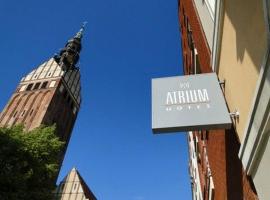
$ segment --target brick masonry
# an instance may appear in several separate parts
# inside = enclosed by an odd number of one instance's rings
[[[207,73],[207,72],[211,72],[210,63],[211,54],[208,45],[207,41],[196,11],[195,6],[192,0],[180,0],[178,5],[179,5],[178,13],[180,25],[182,43],[183,59],[183,64],[185,72],[185,74],[192,74],[193,70],[192,71],[192,67],[194,64],[192,59],[190,59],[192,56],[192,52],[188,44],[188,23],[190,26],[193,37],[194,44],[196,44],[196,48],[199,53],[198,55],[199,57],[202,72]]]
[[[246,175],[241,162],[238,156],[238,152],[240,147],[239,139],[233,127],[231,130],[217,130],[193,132],[193,135],[198,137],[198,147],[199,155],[198,162],[199,174],[203,199],[208,199],[208,193],[209,187],[207,175],[207,165],[206,156],[208,159],[210,169],[214,184],[214,194],[212,200],[239,200],[243,199],[248,200],[254,200],[258,199],[251,179]],[[197,49],[201,73],[211,72],[211,65],[210,61],[211,57],[211,53],[193,1],[194,0],[178,0],[178,10],[181,34],[183,57],[183,62],[184,74],[194,74],[193,46]],[[206,150],[206,155],[204,152],[204,147]]]
[[[25,77],[33,77],[29,80],[24,77],[17,87],[6,106],[0,114],[0,126],[5,126],[9,127],[14,125],[21,124],[25,126],[25,130],[32,130],[42,125],[56,125],[56,134],[59,136],[60,140],[65,142],[65,145],[59,157],[59,166],[61,166],[71,135],[74,124],[76,120],[80,105],[73,94],[77,94],[74,89],[74,85],[77,84],[79,90],[80,86],[79,79],[76,82],[74,77],[80,77],[77,70],[59,73],[57,69],[61,69],[59,65],[52,58],[40,66],[32,72]],[[41,77],[44,72],[51,77],[35,78],[35,74],[40,74],[36,77]],[[66,79],[68,75],[69,79]]]
[[[60,138],[64,141],[68,140],[70,136],[71,131],[76,118],[77,113],[73,113],[69,102],[68,101],[67,95],[64,95],[64,91],[60,93],[60,85],[64,86],[62,78],[59,78],[56,82],[55,86],[51,88],[47,87],[50,83],[49,80],[46,88],[34,90],[26,91],[20,91],[21,85],[19,85],[0,115],[0,126],[11,126],[17,124],[23,124],[26,130],[31,130],[41,125],[41,124],[48,125],[56,124],[57,128],[57,132]],[[38,80],[31,83],[34,87],[36,83],[41,82]]]

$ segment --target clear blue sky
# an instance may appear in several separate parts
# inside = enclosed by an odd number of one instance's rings
[[[67,40],[75,34],[83,21],[89,21],[83,43],[80,64],[82,76],[82,89],[83,103],[75,125],[60,175],[60,179],[64,177],[73,166],[77,167],[88,184],[99,200],[191,200],[190,185],[188,171],[188,155],[186,137],[184,133],[157,135],[153,135],[151,131],[151,78],[158,77],[180,75],[182,71],[181,51],[177,9],[177,0],[79,0],[75,1],[65,0],[58,1],[52,0],[41,1],[31,0],[23,1],[7,0],[1,2],[0,11],[1,37],[0,56],[1,60],[0,99],[1,111],[15,89],[21,77],[46,60],[63,47]]]

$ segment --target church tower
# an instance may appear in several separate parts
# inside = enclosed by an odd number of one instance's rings
[[[80,71],[76,64],[78,62],[81,49],[81,42],[83,35],[84,27],[83,25],[78,33],[66,43],[65,47],[56,55],[45,62],[21,79],[20,83],[4,109],[0,115],[0,126],[10,126],[18,124],[23,124],[26,130],[31,130],[41,125],[41,124],[48,125],[56,124],[56,131],[61,140],[66,142],[66,148],[69,141],[71,134],[81,103],[81,94]]]

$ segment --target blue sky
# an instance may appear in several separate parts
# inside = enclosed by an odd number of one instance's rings
[[[60,174],[59,181],[63,178],[73,166],[77,168],[99,200],[191,200],[190,185],[188,174],[188,154],[186,137],[183,133],[173,134],[153,135],[151,131],[151,78],[180,75],[182,71],[181,49],[177,11],[177,0],[101,0],[54,1],[50,0],[44,1],[29,0],[25,1],[1,1],[0,14],[1,30],[0,34],[1,42],[1,52],[0,107],[1,111],[22,77],[34,68],[51,57],[78,31],[83,21],[88,21],[82,49],[80,64],[82,76],[82,91],[83,101]]]

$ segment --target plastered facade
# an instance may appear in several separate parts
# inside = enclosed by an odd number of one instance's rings
[[[224,14],[222,34],[220,56],[220,58],[217,72],[220,80],[225,80],[225,97],[231,112],[238,110],[240,113],[240,117],[235,122],[235,126],[241,142],[249,119],[248,117],[251,111],[253,99],[256,94],[255,92],[261,68],[265,54],[267,41],[266,36],[266,30],[263,7],[263,1],[249,0],[227,0],[224,5]]]

